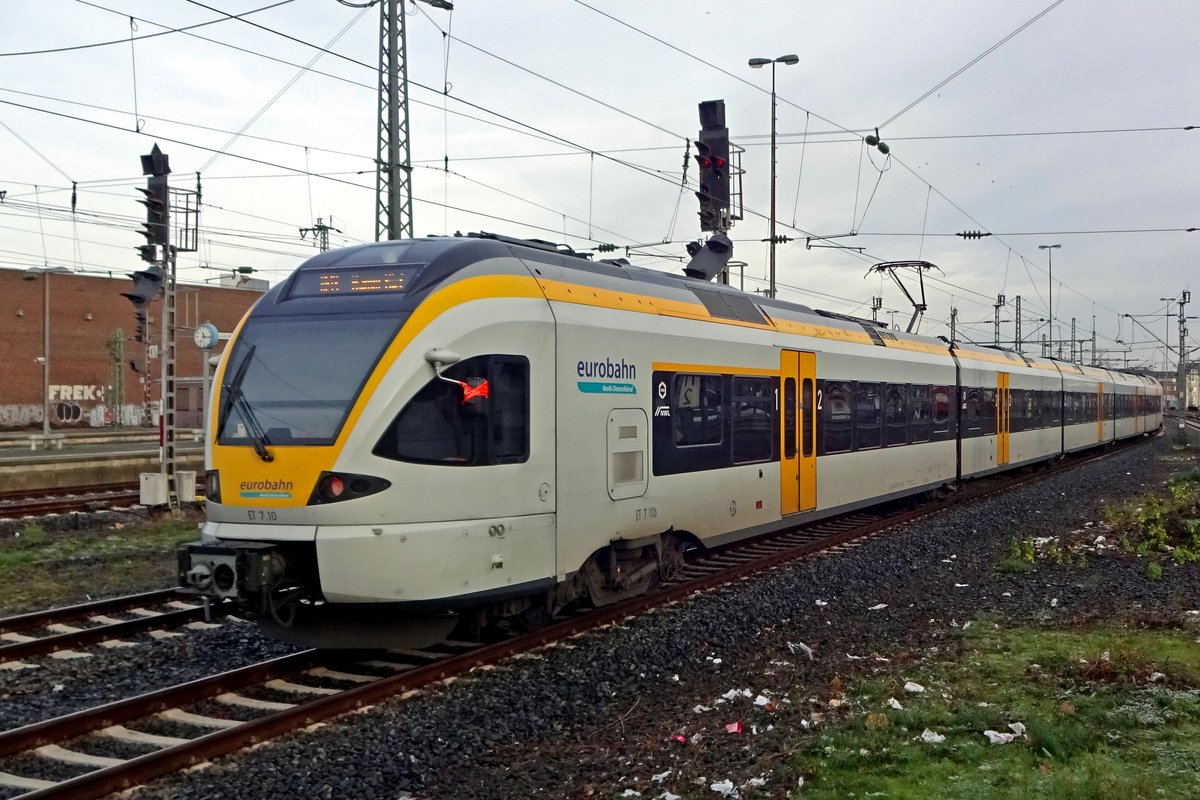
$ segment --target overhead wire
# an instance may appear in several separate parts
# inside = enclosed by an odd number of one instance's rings
[[[185,32],[223,22],[242,16],[255,14],[294,2],[296,0],[279,0],[279,1],[263,7],[245,12],[239,15],[227,14],[220,18],[182,27],[174,28],[155,33],[134,37],[134,41],[154,38],[172,33]],[[120,45],[130,42],[130,37],[86,44],[28,51],[0,52],[0,57],[15,57],[62,53],[107,46]],[[76,0],[76,2],[102,10],[107,11],[112,11],[87,0]]]

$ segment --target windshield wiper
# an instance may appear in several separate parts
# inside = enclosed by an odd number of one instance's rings
[[[273,456],[266,447],[269,442],[253,410],[241,390],[237,387],[235,403],[250,435],[252,445],[257,455],[265,462],[273,462]]]
[[[230,411],[236,406],[250,436],[251,443],[257,455],[265,462],[273,462],[273,456],[266,446],[269,442],[241,388],[244,379],[256,349],[257,345],[250,345],[231,380],[222,385],[222,404],[218,420],[218,430],[223,431]]]

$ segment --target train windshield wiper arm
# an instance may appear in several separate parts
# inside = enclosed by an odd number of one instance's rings
[[[250,436],[252,445],[257,455],[265,462],[273,462],[273,456],[266,446],[269,442],[252,408],[239,387],[234,390],[236,394],[235,401],[237,408]]]
[[[250,345],[231,380],[222,385],[222,404],[218,420],[218,430],[223,431],[230,411],[236,406],[250,436],[252,445],[257,455],[265,462],[273,462],[273,456],[267,449],[268,440],[260,425],[254,412],[242,391],[241,386],[253,357],[257,345]]]

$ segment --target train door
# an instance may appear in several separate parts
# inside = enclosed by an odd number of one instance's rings
[[[1103,442],[1104,438],[1105,398],[1103,388],[1103,383],[1097,382],[1096,386],[1095,405],[1096,411],[1095,411],[1097,427],[1097,442]]]
[[[1132,398],[1132,413],[1135,433],[1142,433],[1144,430],[1143,420],[1141,416],[1141,393],[1139,388],[1135,386]]]
[[[784,349],[781,353],[781,380],[779,397],[781,422],[780,462],[781,466],[781,514],[785,515],[814,509],[816,505],[815,432],[816,419],[815,354]]]
[[[1010,374],[1000,371],[997,375],[996,427],[997,433],[997,465],[1007,465],[1010,461],[1010,436],[1011,412]]]

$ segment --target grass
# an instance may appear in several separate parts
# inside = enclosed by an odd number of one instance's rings
[[[790,754],[771,783],[794,786],[803,777],[804,787],[790,795],[798,800],[856,797],[968,800],[1106,798],[1200,797],[1200,652],[1194,630],[1129,630],[1113,626],[1082,630],[1004,629],[984,621],[967,632],[963,650],[955,659],[924,663],[913,676],[867,677],[843,687],[853,711],[816,733],[794,738],[783,748]],[[1003,745],[990,744],[983,731],[1007,732],[1016,721],[1025,725],[1025,736]],[[918,739],[926,728],[946,737],[940,744],[927,744]],[[904,679],[916,680],[928,689],[923,694],[905,694]],[[903,702],[902,711],[886,705],[891,696]]]
[[[178,544],[200,538],[194,520],[166,520],[129,526],[116,526],[102,530],[49,532],[34,522],[10,538],[0,539],[0,614],[6,615],[147,589],[167,587],[175,583],[175,550]]]

